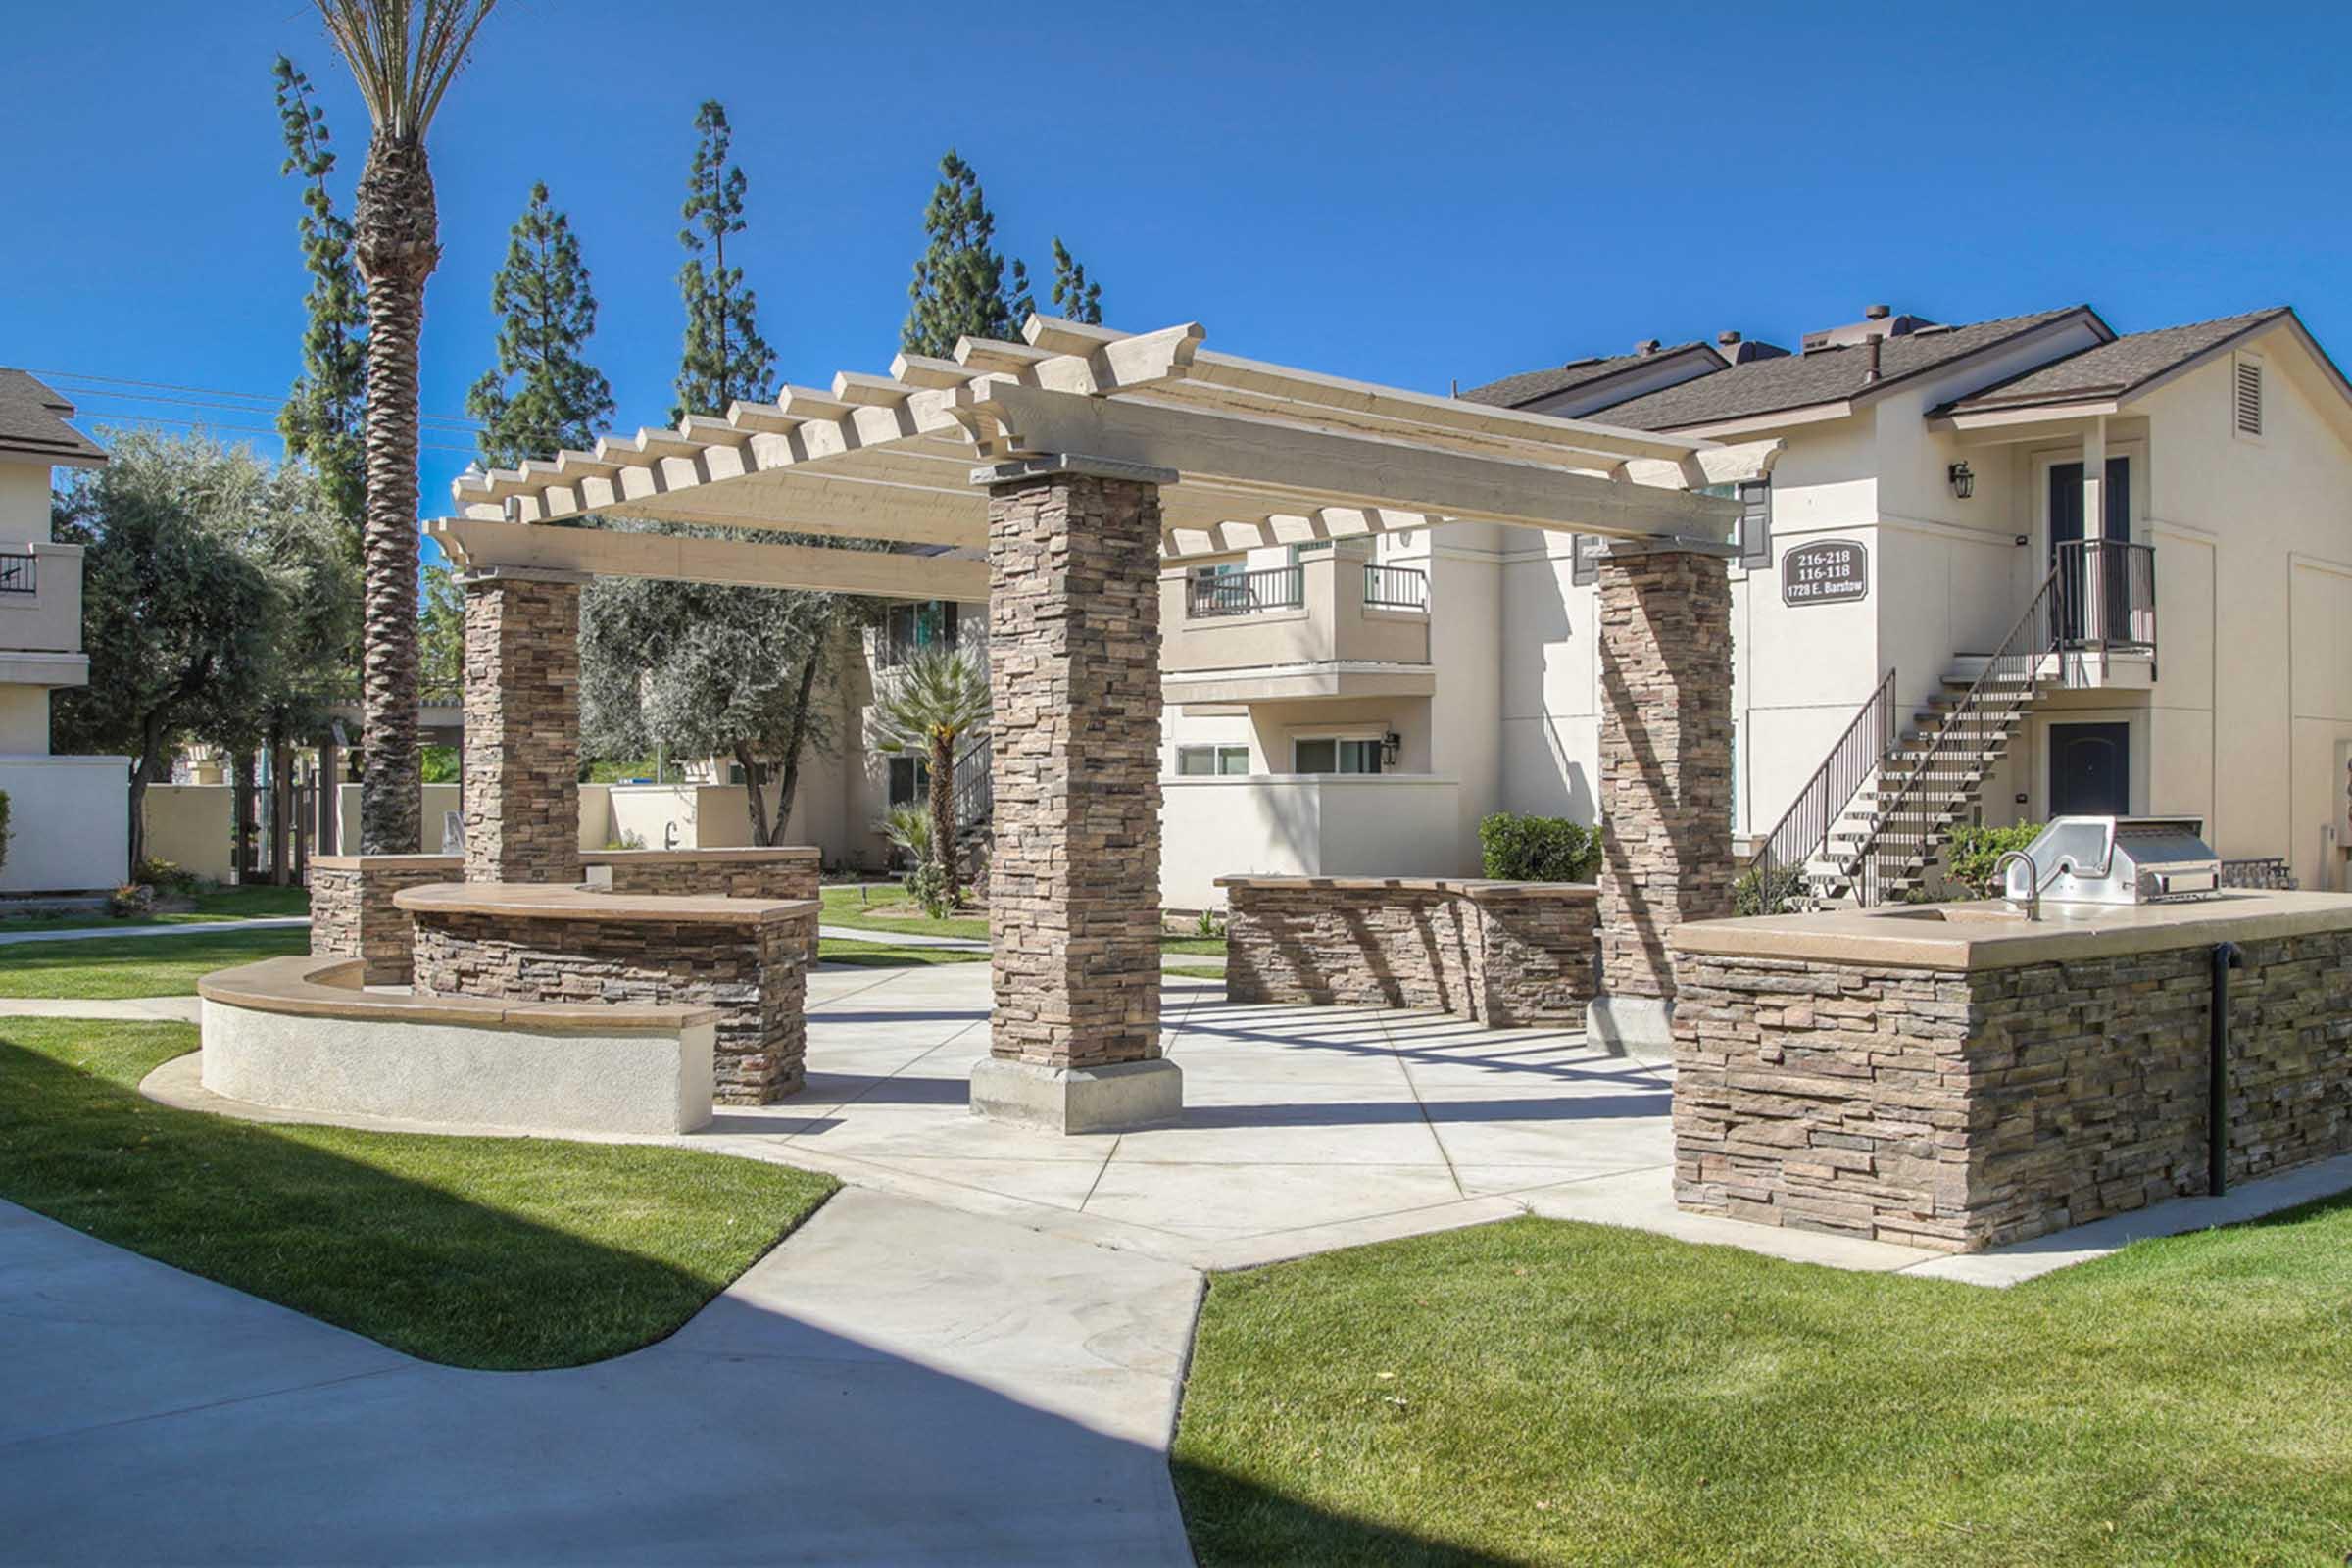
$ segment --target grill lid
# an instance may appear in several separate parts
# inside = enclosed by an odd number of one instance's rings
[[[2029,849],[2044,901],[2127,905],[2208,895],[2220,889],[2220,858],[2202,839],[2203,820],[2193,817],[2063,816],[2052,819]],[[2029,870],[2022,862],[2013,862],[2004,873],[2005,893],[2015,901],[2030,898]]]

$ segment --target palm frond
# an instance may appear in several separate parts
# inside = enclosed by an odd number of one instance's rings
[[[991,710],[989,679],[984,665],[969,655],[946,645],[922,649],[895,670],[877,694],[873,710],[874,746],[886,755],[927,751],[935,738],[955,741],[986,726]]]
[[[477,33],[497,0],[314,0],[329,36],[351,69],[377,132],[399,140],[421,140],[450,85],[466,65]]]

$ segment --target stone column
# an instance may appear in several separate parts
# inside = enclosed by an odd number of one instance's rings
[[[1181,1071],[1160,1057],[1159,486],[1177,477],[1169,471],[1066,456],[975,470],[974,482],[990,485],[991,634],[994,832],[989,894],[994,990],[992,1055],[972,1072],[971,1107],[982,1115],[1066,1133],[1111,1131],[1172,1120],[1181,1112]]]
[[[1733,913],[1732,797],[1732,649],[1728,566],[1722,556],[1687,550],[1646,550],[1619,542],[1598,564],[1601,678],[1599,743],[1602,856],[1597,903],[1602,990],[1587,1015],[1592,1041],[1612,1049],[1662,1052],[1672,1047],[1670,1020],[1676,986],[1667,934],[1683,921],[1725,917]]]
[[[466,881],[572,884],[582,880],[578,852],[579,679],[578,626],[581,573],[495,566],[466,576],[465,747],[462,760]]]

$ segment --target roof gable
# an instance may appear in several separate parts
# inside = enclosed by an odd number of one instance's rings
[[[1955,400],[1932,412],[1937,416],[2128,397],[2218,351],[2293,315],[2285,306],[2251,313],[2125,335],[2052,362]]]
[[[2087,318],[2104,336],[2114,336],[2088,305],[2079,306],[1957,326],[1931,327],[1879,339],[1879,376],[1871,380],[1869,345],[1854,344],[1794,356],[1757,360],[1598,410],[1589,416],[1637,429],[1666,430],[1752,417],[1877,395],[1889,388],[2070,318]]]
[[[59,466],[95,466],[107,461],[105,451],[67,422],[75,412],[71,402],[24,370],[0,368],[0,453],[44,457]]]

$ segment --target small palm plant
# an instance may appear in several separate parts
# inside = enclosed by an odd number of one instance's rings
[[[876,749],[888,755],[915,754],[927,758],[931,831],[930,855],[941,875],[950,906],[960,894],[954,803],[956,759],[962,742],[987,726],[991,706],[988,674],[978,660],[956,648],[936,646],[920,650],[896,669],[878,697],[873,713]]]

